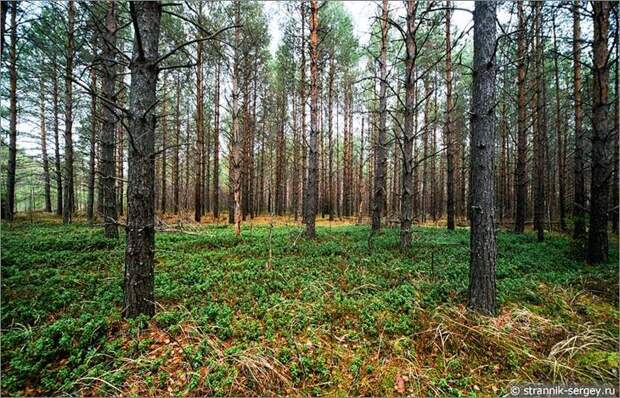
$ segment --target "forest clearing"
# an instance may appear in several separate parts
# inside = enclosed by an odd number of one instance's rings
[[[148,1],[2,0],[1,4],[0,143],[0,247],[1,279],[0,396],[437,396],[550,396],[530,389],[578,388],[568,396],[619,396],[619,248],[620,114],[618,1],[425,1],[403,0],[351,1]]]

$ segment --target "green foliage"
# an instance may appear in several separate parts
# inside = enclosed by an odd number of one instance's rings
[[[2,391],[11,395],[22,393],[27,386],[36,386],[39,395],[84,393],[94,380],[105,380],[98,386],[98,396],[128,387],[126,380],[138,373],[151,393],[166,391],[178,375],[168,365],[176,355],[192,375],[184,384],[186,393],[232,395],[242,376],[247,389],[255,389],[262,382],[251,377],[265,373],[248,371],[262,361],[272,361],[300,393],[317,395],[342,386],[333,383],[338,380],[357,380],[376,376],[375,390],[358,390],[388,396],[394,390],[379,390],[384,383],[393,386],[394,374],[384,368],[388,357],[435,366],[430,380],[433,390],[452,395],[476,394],[468,371],[483,363],[500,364],[508,380],[523,370],[535,375],[549,363],[528,361],[521,343],[488,351],[484,337],[468,342],[473,358],[457,351],[445,358],[428,353],[437,340],[424,340],[427,333],[440,333],[446,322],[434,323],[448,308],[458,308],[466,301],[469,232],[465,229],[414,228],[414,247],[404,252],[398,246],[398,229],[387,229],[373,239],[372,251],[368,249],[368,228],[355,226],[319,228],[317,241],[298,239],[299,227],[277,227],[273,231],[269,266],[269,228],[255,225],[237,238],[230,229],[204,227],[201,234],[161,233],[157,235],[155,296],[160,305],[155,319],[121,320],[124,242],[104,239],[101,229],[82,225],[18,224],[2,227]],[[497,278],[499,300],[505,308],[526,309],[567,330],[577,330],[580,325],[596,321],[608,335],[617,338],[617,250],[613,250],[609,264],[591,268],[573,257],[570,239],[553,233],[541,244],[533,236],[499,232]],[[611,346],[599,342],[566,360],[585,374],[609,376],[618,359]],[[531,341],[546,341],[548,331],[530,324]],[[546,358],[551,347],[526,347]],[[443,349],[449,349],[461,336],[451,335]],[[578,291],[592,292],[586,301],[574,296]],[[516,325],[501,329],[510,337]],[[348,390],[351,395],[359,387],[355,381]]]

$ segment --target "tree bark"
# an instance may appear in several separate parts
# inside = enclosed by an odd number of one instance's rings
[[[59,92],[58,83],[57,64],[54,59],[52,70],[53,90],[53,101],[54,123],[55,169],[56,191],[56,215],[62,215],[63,207],[63,188],[62,173],[60,151],[59,117]]]
[[[581,93],[582,89],[581,78],[581,37],[579,1],[575,0],[573,4],[573,89],[575,116],[574,124],[575,128],[574,172],[574,203],[573,210],[574,228],[573,235],[574,239],[581,241],[585,240],[585,208],[586,204],[585,195],[585,182],[584,159],[585,144],[584,139],[584,133],[582,129],[582,102]]]
[[[417,3],[413,0],[407,2],[405,47],[406,45],[405,74],[404,78],[405,84],[405,100],[404,123],[402,171],[401,214],[400,236],[401,246],[405,248],[411,247],[412,237],[411,227],[413,218],[413,206],[414,202],[413,195],[414,186],[413,175],[414,166],[413,153],[413,149],[416,133],[414,129],[415,103],[415,74],[417,50],[415,40]]]
[[[74,28],[75,20],[75,4],[73,0],[68,1],[67,26],[67,42],[65,50],[66,51],[65,80],[65,124],[64,139],[65,143],[64,176],[63,223],[71,223],[74,209],[74,160],[72,130],[73,116],[72,80],[74,56],[75,56]]]
[[[612,137],[610,133],[608,116],[609,110],[608,96],[609,60],[608,46],[609,14],[610,6],[609,2],[593,2],[593,18],[594,32],[593,55],[593,85],[592,94],[593,100],[591,186],[591,198],[588,249],[588,261],[593,264],[604,263],[608,261],[608,226],[609,192],[612,173],[612,152],[610,146],[612,142]]]
[[[373,205],[372,222],[372,231],[378,231],[381,227],[381,217],[385,204],[385,178],[387,158],[386,149],[386,143],[387,129],[386,125],[387,119],[387,105],[386,88],[387,66],[388,25],[388,0],[383,0],[382,8],[381,31],[381,50],[379,60],[380,75],[379,94],[379,123],[376,146]]]
[[[168,141],[167,108],[167,100],[165,88],[164,88],[163,92],[161,121],[162,125],[162,144],[161,163],[162,167],[161,176],[161,210],[162,214],[165,214],[167,207],[167,181],[166,177],[167,171],[167,149]]]
[[[310,71],[311,79],[310,126],[310,132],[308,150],[308,172],[306,210],[304,216],[306,227],[306,236],[311,239],[316,237],[315,221],[318,204],[318,140],[319,116],[320,110],[318,106],[318,82],[319,78],[318,73],[318,29],[319,25],[318,16],[318,0],[311,0],[310,31]]]
[[[516,207],[515,224],[514,228],[516,233],[523,233],[527,211],[527,140],[526,103],[525,83],[526,75],[526,58],[527,54],[525,17],[523,7],[523,2],[517,2],[519,26],[517,56],[517,76],[517,88],[518,92],[517,109],[517,161],[515,175]]]
[[[173,210],[174,214],[178,214],[179,210],[179,158],[180,118],[180,101],[181,91],[180,80],[177,75],[177,82],[175,104],[175,134],[174,139],[173,162],[172,178],[173,190]]]
[[[43,78],[40,78],[40,133],[42,156],[44,187],[44,201],[45,199],[44,210],[47,212],[52,212],[51,201],[50,174],[49,169],[49,161],[47,147],[47,136],[45,114],[45,95],[44,82]]]
[[[496,2],[476,2],[474,12],[474,73],[472,128],[470,151],[471,155],[471,197],[471,217],[469,291],[469,309],[493,315],[496,311],[496,247],[494,217],[494,199],[493,176],[495,121],[494,113],[496,68],[495,59],[496,24]]]
[[[14,220],[15,208],[15,195],[16,173],[16,158],[17,148],[16,144],[17,132],[17,69],[16,65],[17,57],[17,24],[16,20],[17,12],[17,1],[11,1],[11,26],[9,56],[9,75],[10,97],[9,143],[9,151],[7,175],[6,217],[10,221]]]
[[[451,115],[453,106],[452,101],[452,75],[451,52],[452,43],[451,42],[451,2],[448,0],[446,7],[446,97],[445,133],[447,144],[447,228],[454,231],[455,225],[454,185],[454,143],[452,130]]]
[[[97,132],[98,128],[97,123],[97,73],[96,69],[92,67],[91,72],[91,99],[91,117],[89,151],[89,166],[88,185],[87,208],[87,222],[91,225],[94,221],[94,203],[95,189],[96,167],[95,169],[96,161],[96,152]]]
[[[117,22],[116,6],[115,2],[109,2],[106,18],[106,28],[102,45],[103,74],[102,85],[102,95],[105,99],[102,109],[101,146],[103,206],[104,233],[106,237],[114,239],[118,238],[117,220],[116,191],[116,114],[115,106],[116,102],[115,86],[117,75],[115,57]]]
[[[203,59],[204,53],[202,40],[197,45],[196,80],[196,142],[195,153],[196,158],[195,165],[194,214],[195,221],[200,223],[202,214],[202,169],[203,167],[202,160],[204,129],[204,109],[203,78]]]
[[[233,201],[232,205],[234,216],[235,235],[239,236],[241,231],[241,220],[242,216],[241,207],[241,146],[239,126],[239,94],[238,90],[239,70],[240,34],[240,0],[235,0],[235,19],[234,48],[234,59],[232,85],[232,95],[233,99],[232,110],[231,152],[230,156],[231,162],[231,187],[233,191],[232,197]]]
[[[535,9],[535,44],[536,48],[535,63],[535,81],[536,113],[534,129],[534,151],[535,173],[534,206],[534,227],[537,233],[537,241],[544,241],[545,190],[545,152],[546,130],[545,93],[543,48],[542,27],[542,3],[537,1],[534,5]]]
[[[128,151],[128,189],[127,240],[125,256],[124,296],[124,317],[133,318],[139,315],[153,316],[155,311],[154,294],[154,212],[155,208],[154,197],[154,155],[156,118],[152,111],[156,101],[156,92],[158,73],[156,62],[159,56],[158,49],[160,29],[161,7],[160,2],[130,2],[130,10],[135,28],[134,47],[131,65],[130,120],[129,130],[132,143]]]
[[[216,67],[214,106],[214,137],[213,150],[214,154],[213,167],[213,216],[216,221],[219,219],[219,161],[220,141],[219,142],[220,133],[220,64],[217,62]]]
[[[565,181],[566,177],[565,173],[564,154],[564,134],[563,123],[561,118],[560,87],[557,44],[555,16],[554,15],[553,26],[554,67],[556,114],[555,122],[557,142],[556,144],[557,148],[557,162],[556,160],[558,176],[558,200],[560,223],[560,227],[563,232],[566,228],[565,215]]]

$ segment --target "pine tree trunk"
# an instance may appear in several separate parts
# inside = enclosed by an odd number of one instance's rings
[[[588,261],[593,264],[604,263],[608,261],[608,226],[609,192],[612,175],[612,152],[610,146],[612,142],[612,137],[609,128],[609,116],[608,89],[609,67],[608,37],[610,4],[605,1],[593,3],[594,18],[593,69],[593,80],[592,99],[593,103],[592,138],[591,191],[590,221],[588,247]]]
[[[219,140],[220,134],[220,66],[217,62],[216,69],[215,94],[214,97],[214,139],[213,150],[214,154],[213,169],[213,216],[216,222],[219,218],[219,160],[220,142]]]
[[[173,201],[173,213],[178,215],[179,209],[179,166],[180,122],[180,94],[181,96],[180,80],[177,74],[177,82],[175,104],[175,133],[174,138],[173,161],[172,179]]]
[[[114,2],[109,2],[106,18],[106,27],[102,54],[103,64],[102,95],[104,99],[102,110],[101,143],[102,181],[103,197],[103,209],[104,233],[107,238],[118,238],[117,220],[116,191],[116,111],[115,107],[116,99],[115,86],[117,75],[116,70],[115,53],[117,22],[116,6]]]
[[[91,71],[91,110],[90,108],[91,118],[89,150],[89,166],[88,185],[87,208],[87,223],[92,224],[94,220],[94,206],[95,184],[96,171],[95,167],[96,163],[96,150],[97,132],[98,128],[97,123],[97,98],[96,94],[97,90],[97,74],[96,69],[92,68]]]
[[[417,3],[412,0],[407,2],[406,26],[407,26],[405,41],[406,50],[405,67],[405,100],[404,123],[402,176],[400,242],[403,248],[411,247],[412,237],[411,227],[413,218],[413,212],[414,198],[413,200],[414,183],[413,172],[415,167],[413,157],[413,149],[416,133],[414,129],[415,104],[416,100],[415,95],[416,54],[417,50],[415,40]]]
[[[452,46],[451,37],[451,1],[447,0],[446,5],[446,95],[446,105],[445,128],[445,133],[447,144],[447,209],[447,228],[454,231],[455,225],[454,185],[454,144],[451,120],[451,114],[453,106],[452,101],[452,74],[451,51]]]
[[[525,19],[523,7],[523,2],[517,2],[519,26],[517,56],[518,60],[517,71],[518,77],[517,84],[518,88],[517,113],[517,161],[515,175],[516,206],[515,225],[515,232],[520,233],[524,233],[525,222],[527,211],[527,130],[528,128],[526,118],[526,95],[525,90],[527,45],[526,44]]]
[[[310,70],[311,78],[310,125],[310,132],[308,150],[308,173],[306,207],[304,218],[306,226],[306,236],[311,239],[315,238],[316,234],[315,225],[318,203],[318,134],[320,111],[318,104],[318,99],[319,95],[318,88],[318,29],[319,25],[318,20],[318,0],[311,0],[310,31],[310,57],[311,61]]]
[[[67,26],[67,41],[66,50],[65,81],[65,124],[64,139],[65,143],[64,176],[63,223],[71,223],[74,209],[74,160],[72,131],[73,115],[72,80],[74,56],[75,51],[74,34],[75,12],[75,4],[73,0],[68,1]]]
[[[472,101],[472,129],[470,150],[471,178],[470,186],[471,194],[471,217],[469,291],[469,309],[493,315],[496,311],[496,247],[494,217],[493,167],[494,157],[495,119],[494,115],[496,66],[495,61],[496,19],[496,4],[493,0],[486,2],[476,2],[474,12],[474,66],[473,70],[474,82]]]
[[[59,118],[59,94],[58,83],[57,64],[54,59],[52,70],[53,90],[53,101],[54,123],[55,169],[56,191],[56,215],[62,215],[63,207],[63,187],[61,163],[60,150]]]
[[[47,147],[47,136],[45,116],[45,97],[44,82],[43,78],[40,78],[40,133],[42,156],[43,173],[44,183],[44,210],[47,212],[52,212],[51,201],[50,174],[49,169],[49,161]]]
[[[333,91],[335,68],[334,61],[333,49],[330,55],[329,68],[328,97],[328,185],[328,206],[329,220],[334,221],[334,208],[335,194],[333,173],[334,169],[333,164],[334,160],[333,137]]]
[[[385,178],[387,158],[386,150],[387,126],[386,128],[387,116],[387,105],[386,88],[387,66],[388,25],[388,0],[383,0],[382,8],[381,31],[381,51],[379,61],[380,74],[379,95],[379,123],[376,148],[374,185],[372,224],[372,231],[378,231],[381,227],[381,217],[385,204]]]
[[[160,29],[161,7],[160,2],[130,2],[130,8],[136,34],[134,38],[134,52],[131,63],[130,120],[129,130],[133,143],[128,146],[128,206],[126,234],[127,238],[125,258],[124,293],[124,317],[134,318],[142,314],[152,317],[155,313],[154,292],[154,256],[155,242],[154,215],[155,211],[154,192],[154,156],[156,116],[152,113],[156,100],[156,91],[158,75],[158,69],[153,66],[159,56],[158,49]]]
[[[239,0],[235,0],[235,19],[234,48],[234,59],[232,85],[232,95],[233,99],[232,110],[231,153],[230,157],[231,169],[231,186],[233,193],[232,197],[233,217],[235,228],[235,234],[239,237],[241,229],[241,169],[241,147],[239,125],[239,94],[238,89],[239,71],[240,33],[240,4]]]
[[[195,165],[194,206],[194,219],[197,223],[201,221],[202,209],[202,158],[204,127],[204,110],[203,79],[203,59],[204,53],[202,41],[197,44],[196,80],[196,141],[195,154],[196,158]]]
[[[16,157],[17,149],[16,145],[17,131],[17,69],[16,65],[17,57],[17,25],[16,21],[17,11],[17,2],[12,0],[11,7],[11,26],[9,56],[9,75],[10,97],[9,144],[9,153],[7,169],[7,183],[6,216],[9,221],[14,220],[15,206],[16,163]]]
[[[585,208],[586,204],[585,191],[584,153],[585,149],[584,134],[582,128],[582,102],[581,93],[582,89],[581,78],[581,37],[579,1],[575,0],[573,4],[573,81],[574,83],[573,90],[575,114],[575,138],[574,161],[574,198],[573,215],[574,227],[573,238],[580,241],[585,240]]]
[[[560,223],[560,227],[563,232],[566,228],[565,215],[566,204],[565,206],[565,172],[564,155],[563,151],[564,147],[564,136],[563,123],[561,117],[560,88],[557,42],[556,35],[556,30],[555,15],[554,13],[553,26],[553,37],[554,59],[555,94],[556,110],[555,108],[556,117],[555,117],[557,144],[557,158],[556,162],[558,175],[558,200]]]
[[[167,141],[168,137],[167,112],[167,101],[165,87],[163,91],[161,123],[162,123],[162,144],[161,163],[162,167],[161,176],[161,210],[162,214],[165,214],[167,206],[167,181],[166,177],[167,169],[167,147],[168,143]]]
[[[544,240],[545,190],[545,158],[546,124],[546,116],[545,107],[543,46],[542,31],[542,2],[536,2],[534,6],[535,8],[535,27],[536,31],[535,36],[535,82],[536,87],[535,91],[536,103],[536,122],[534,126],[534,159],[535,177],[534,200],[534,227],[537,233],[537,238],[539,242]]]

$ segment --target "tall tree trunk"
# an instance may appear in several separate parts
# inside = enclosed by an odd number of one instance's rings
[[[241,230],[241,169],[241,146],[239,126],[239,96],[238,87],[239,73],[240,33],[240,0],[235,0],[235,19],[234,48],[234,59],[232,85],[232,95],[233,99],[232,110],[232,127],[231,136],[232,140],[230,160],[231,158],[231,187],[233,191],[232,202],[234,216],[235,234],[239,237]]]
[[[196,80],[196,145],[195,149],[196,157],[195,167],[194,210],[194,218],[196,222],[200,222],[202,213],[202,170],[203,166],[202,161],[203,142],[204,132],[204,111],[203,78],[203,60],[204,54],[203,43],[201,40],[197,45]]]
[[[382,8],[381,31],[381,51],[379,61],[380,74],[379,95],[379,123],[376,147],[373,206],[372,227],[373,232],[381,229],[381,214],[385,204],[385,178],[387,158],[386,149],[386,143],[387,129],[386,125],[387,119],[387,100],[386,93],[387,61],[388,29],[388,0],[383,0]]]
[[[45,97],[44,82],[43,78],[40,78],[40,133],[42,156],[43,169],[44,187],[44,199],[45,201],[44,208],[46,212],[52,212],[51,201],[50,174],[49,169],[49,161],[47,147],[47,136],[45,114]]]
[[[451,1],[447,0],[446,9],[446,104],[445,127],[445,133],[447,144],[447,228],[454,231],[455,225],[454,183],[454,144],[451,120],[451,113],[453,108],[452,99],[452,75],[451,52],[452,45],[451,38]]]
[[[136,33],[134,39],[134,52],[131,63],[130,120],[129,130],[133,145],[128,145],[128,210],[127,215],[124,288],[124,316],[130,319],[142,314],[153,317],[155,311],[154,294],[154,255],[155,243],[154,214],[155,210],[154,193],[154,157],[156,116],[152,113],[156,100],[156,92],[158,73],[155,63],[159,56],[158,48],[160,28],[161,6],[159,2],[130,2],[130,10]]]
[[[318,0],[311,0],[310,30],[311,90],[310,115],[311,121],[309,142],[308,149],[308,172],[306,208],[304,216],[306,227],[306,236],[311,239],[315,238],[316,234],[315,225],[318,203],[318,135],[319,121],[318,121],[320,110],[318,107],[318,82],[319,78],[318,73],[318,29],[319,25],[318,16]]]
[[[334,155],[333,140],[333,88],[335,71],[334,58],[333,49],[330,55],[329,66],[328,99],[328,181],[328,204],[329,220],[334,221],[334,207],[335,195],[333,169],[333,160]]]
[[[609,58],[608,45],[609,15],[610,5],[607,1],[593,2],[593,18],[594,32],[593,55],[593,84],[592,95],[593,99],[591,187],[590,219],[588,249],[588,261],[593,264],[604,263],[608,261],[608,226],[609,192],[612,173],[612,152],[610,146],[612,142],[612,136],[609,129],[608,79],[609,75]]]
[[[620,136],[620,85],[620,66],[617,61],[615,69],[615,106],[614,129],[613,140],[614,138],[613,173],[612,198],[611,206],[616,209],[612,213],[612,229],[614,233],[618,234],[619,229],[620,207],[619,195],[620,171],[620,144],[619,140]],[[616,59],[619,60],[620,40],[620,29],[616,28],[616,34],[615,38],[616,48]]]
[[[425,75],[424,82],[424,95],[425,101],[424,105],[423,148],[423,156],[421,161],[423,162],[422,179],[421,207],[422,217],[422,221],[426,222],[426,216],[429,208],[430,196],[429,191],[430,187],[429,176],[430,146],[430,95],[431,95],[429,79]]]
[[[413,172],[415,166],[413,158],[413,149],[416,133],[414,129],[415,103],[415,74],[417,50],[415,39],[417,2],[410,0],[407,3],[406,25],[407,27],[405,39],[406,50],[405,67],[405,103],[404,124],[403,147],[402,179],[400,241],[403,248],[411,247],[412,235],[411,227],[413,218],[413,193],[414,189]]]
[[[302,193],[300,203],[299,203],[301,215],[305,223],[306,202],[308,194],[307,191],[307,155],[308,151],[306,149],[307,144],[306,129],[306,95],[305,90],[306,68],[305,29],[305,17],[306,1],[302,0],[300,4],[301,22],[301,63],[300,68],[301,72],[300,83],[300,97],[301,119],[301,139],[302,147],[301,154],[302,158],[301,179],[301,189]]]
[[[363,117],[362,119],[360,143],[360,149],[358,169],[358,190],[357,213],[357,224],[360,225],[362,224],[363,209],[364,193],[364,178],[363,174],[364,158],[364,123],[365,119]]]
[[[582,102],[581,93],[582,89],[581,76],[581,37],[579,1],[575,0],[573,4],[573,87],[573,92],[575,107],[575,139],[574,162],[574,201],[573,212],[574,226],[573,237],[580,241],[585,240],[585,207],[586,206],[585,193],[584,151],[585,151],[584,133],[582,129]]]
[[[546,124],[544,77],[544,69],[542,27],[542,2],[536,2],[534,6],[535,8],[535,44],[536,48],[535,65],[535,81],[536,113],[534,129],[534,151],[535,173],[534,206],[534,227],[537,233],[537,237],[538,241],[544,241],[545,189],[545,158]]]
[[[162,214],[165,214],[167,206],[167,181],[166,177],[167,169],[167,146],[168,144],[167,139],[168,135],[167,114],[167,100],[165,88],[164,88],[163,92],[161,121],[162,125],[162,144],[161,163],[162,167],[161,178],[161,210]]]
[[[557,42],[556,35],[556,29],[555,16],[554,14],[553,25],[553,36],[554,58],[555,95],[556,108],[555,122],[557,142],[556,144],[557,150],[557,162],[556,160],[558,176],[558,201],[560,221],[560,227],[563,232],[566,228],[565,217],[565,179],[564,148],[564,136],[563,123],[561,117],[560,88]]]
[[[65,124],[64,141],[65,141],[64,178],[63,223],[71,223],[74,209],[74,169],[73,165],[74,161],[72,130],[73,117],[72,112],[73,111],[72,84],[73,65],[75,53],[74,33],[75,15],[75,4],[73,0],[68,1],[67,28],[67,42],[65,50],[66,51],[65,80]]]
[[[471,208],[470,213],[471,219],[469,289],[469,308],[488,314],[494,314],[496,310],[496,244],[494,218],[493,166],[494,160],[495,119],[494,115],[496,66],[495,61],[496,19],[496,2],[476,2],[474,12],[474,83],[472,100],[473,104],[471,143],[470,147],[471,161]]]
[[[17,69],[16,65],[17,57],[17,24],[16,20],[17,12],[17,2],[12,0],[11,7],[11,26],[9,56],[9,74],[10,96],[10,110],[9,133],[9,151],[8,164],[7,185],[6,212],[7,219],[11,221],[14,219],[15,205],[16,164],[16,157],[17,149],[16,145],[17,131]]]
[[[53,101],[54,123],[54,134],[55,168],[56,194],[56,215],[62,215],[63,205],[63,187],[61,163],[60,150],[59,118],[59,92],[58,83],[57,64],[54,59],[52,69],[53,91]]]
[[[91,109],[91,117],[89,151],[89,166],[88,185],[87,208],[87,223],[92,224],[94,220],[94,206],[95,184],[96,171],[95,167],[96,163],[96,147],[98,126],[97,115],[97,72],[95,68],[91,68]]]
[[[108,238],[118,239],[116,195],[116,141],[115,137],[116,129],[116,99],[115,86],[117,75],[115,57],[117,22],[116,6],[115,2],[109,2],[106,18],[106,28],[102,45],[103,72],[102,87],[102,95],[105,99],[102,110],[101,143],[103,206],[104,235]]]
[[[516,206],[515,225],[515,232],[520,233],[524,233],[525,222],[527,211],[527,132],[525,83],[526,75],[526,58],[527,54],[525,17],[524,15],[523,2],[517,2],[519,26],[517,56],[518,60],[517,73],[518,77],[517,84],[518,88],[517,113],[517,161],[515,175]]]
[[[215,87],[214,102],[214,124],[213,151],[214,155],[213,166],[213,216],[216,222],[219,218],[219,159],[220,143],[219,139],[220,135],[220,65],[219,61],[216,65]]]
[[[179,76],[177,74],[177,82],[175,104],[175,134],[174,139],[173,162],[172,180],[173,188],[173,210],[174,214],[178,214],[179,210],[179,161],[180,125],[180,103],[181,89]]]

